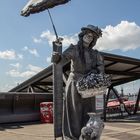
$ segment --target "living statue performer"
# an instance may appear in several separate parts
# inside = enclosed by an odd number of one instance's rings
[[[80,137],[81,133],[81,129],[85,126],[89,119],[88,112],[94,112],[94,101],[93,97],[89,98],[82,98],[77,89],[77,82],[80,78],[89,73],[99,74],[103,74],[104,72],[104,63],[103,58],[99,52],[93,48],[96,44],[98,38],[102,36],[102,31],[97,26],[89,25],[86,27],[81,28],[81,32],[79,34],[79,40],[77,44],[78,45],[75,45],[71,44],[63,53],[61,57],[59,54],[53,54],[52,57],[52,61],[56,63],[60,62],[60,58],[62,59],[66,59],[71,61],[71,65],[70,72],[66,85],[65,91],[64,104],[63,125],[63,136],[64,140],[78,140]]]

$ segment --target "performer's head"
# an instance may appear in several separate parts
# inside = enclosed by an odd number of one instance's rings
[[[102,32],[101,29],[96,26],[91,25],[87,25],[87,27],[82,27],[81,29],[81,33],[79,33],[79,41],[81,42],[82,40],[82,44],[84,47],[91,48],[95,46],[98,38],[102,36]]]

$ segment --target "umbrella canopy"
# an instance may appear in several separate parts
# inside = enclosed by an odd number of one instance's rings
[[[43,11],[47,9],[52,8],[58,5],[64,4],[70,1],[71,0],[30,0],[25,6],[22,10],[21,13],[21,15],[26,17],[30,15],[31,14],[37,13]]]

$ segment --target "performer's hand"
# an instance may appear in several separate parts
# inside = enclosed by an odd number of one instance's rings
[[[56,63],[56,64],[60,62],[61,58],[61,55],[57,52],[53,52],[51,60],[51,62]]]
[[[59,47],[63,45],[62,44],[63,38],[60,37],[53,42],[55,45],[55,46]]]

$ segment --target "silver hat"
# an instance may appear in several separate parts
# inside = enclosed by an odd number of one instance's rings
[[[98,29],[98,26],[91,25],[87,25],[87,27],[83,27],[81,28],[82,32],[84,30],[89,30],[93,32],[99,37],[103,36],[102,35],[102,31],[99,27]]]

